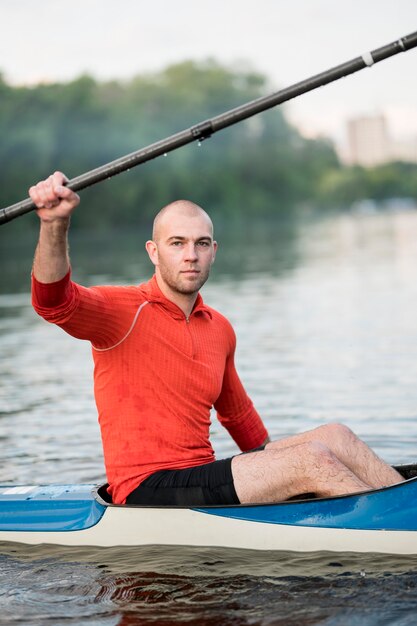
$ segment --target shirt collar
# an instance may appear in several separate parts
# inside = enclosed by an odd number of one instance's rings
[[[184,319],[185,317],[184,312],[174,303],[163,294],[158,285],[155,274],[148,282],[140,286],[148,302],[160,304],[174,319]],[[196,314],[207,315],[211,320],[212,316],[210,309],[204,303],[201,294],[198,293],[197,298],[190,316]]]

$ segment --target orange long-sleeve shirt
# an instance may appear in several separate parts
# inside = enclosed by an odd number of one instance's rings
[[[267,436],[267,431],[239,379],[234,365],[235,335],[228,319],[204,304],[200,294],[188,321],[182,311],[162,294],[154,277],[148,283],[131,287],[105,286],[87,288],[72,282],[69,274],[57,283],[45,284],[32,279],[32,299],[35,310],[46,320],[56,324],[72,335],[91,342],[94,361],[94,389],[100,424],[109,491],[115,503],[124,503],[127,495],[152,473],[159,470],[190,467],[214,461],[214,453],[209,440],[210,410],[214,405],[219,419],[243,451],[261,445]]]

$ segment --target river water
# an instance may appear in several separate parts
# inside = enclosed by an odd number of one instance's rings
[[[417,211],[387,211],[377,214],[350,214],[292,220],[285,223],[220,225],[217,234],[220,248],[211,279],[202,292],[205,300],[230,318],[238,336],[237,364],[241,377],[274,439],[335,420],[345,422],[392,464],[417,461]],[[42,546],[29,548],[4,543],[0,549],[0,624],[144,625],[148,624],[243,625],[377,625],[404,626],[416,623],[417,560],[341,555],[254,554],[248,551],[172,549],[110,550],[59,550]],[[1,251],[0,336],[0,484],[100,482],[105,478],[91,382],[92,370],[89,345],[75,340],[37,317],[30,307],[28,275],[34,243],[30,236],[6,239],[2,230]],[[75,279],[86,284],[139,282],[148,278],[151,269],[141,247],[147,233],[114,234],[111,239],[92,233],[74,236],[71,245]],[[217,456],[229,455],[237,449],[213,417],[212,435]]]

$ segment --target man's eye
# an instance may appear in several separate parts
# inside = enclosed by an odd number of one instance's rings
[[[201,241],[197,243],[199,244],[198,245],[202,246],[203,247],[207,247],[209,246],[209,242],[205,241]]]

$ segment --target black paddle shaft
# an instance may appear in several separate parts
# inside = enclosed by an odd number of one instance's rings
[[[411,49],[417,46],[417,31],[394,42],[364,54],[356,58],[290,86],[271,95],[259,98],[202,122],[130,154],[71,179],[66,185],[73,190],[77,191],[86,188],[131,168],[165,154],[194,141],[202,141],[221,129],[231,126],[252,116],[290,100],[300,95],[354,73],[397,54]],[[0,210],[0,224],[5,223],[29,212],[36,208],[31,199],[27,199]]]

